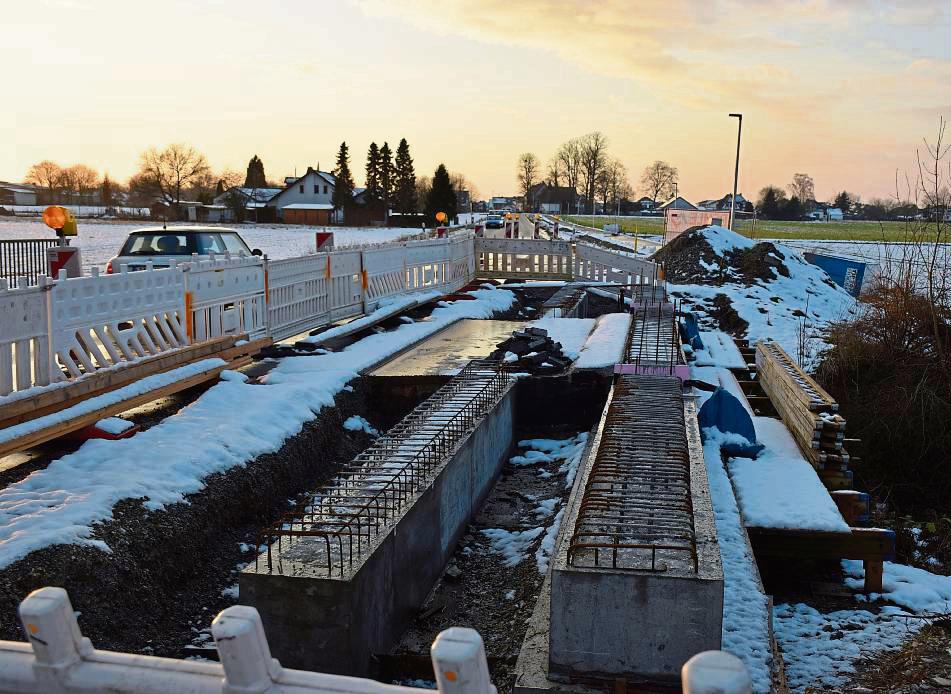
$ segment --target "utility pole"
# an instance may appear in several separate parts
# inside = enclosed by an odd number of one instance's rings
[[[731,200],[731,207],[730,222],[729,226],[730,230],[734,230],[735,210],[735,200],[737,195],[738,179],[738,174],[740,151],[740,146],[742,126],[742,114],[738,113],[730,113],[728,117],[734,117],[738,119],[738,130],[735,169],[733,192]]]

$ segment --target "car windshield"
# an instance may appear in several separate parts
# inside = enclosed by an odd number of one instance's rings
[[[229,252],[233,254],[245,253],[250,256],[250,250],[241,238],[235,232],[200,232],[176,233],[172,230],[133,234],[128,238],[119,255],[124,256],[177,256],[197,254],[204,255]]]

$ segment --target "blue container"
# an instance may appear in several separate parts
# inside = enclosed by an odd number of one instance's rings
[[[812,251],[802,253],[807,261],[823,269],[835,283],[841,286],[850,294],[856,298],[860,295],[868,264],[864,261],[856,258],[833,255]]]

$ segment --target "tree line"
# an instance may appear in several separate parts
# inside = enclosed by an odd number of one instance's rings
[[[618,206],[632,197],[636,191],[629,181],[626,166],[618,159],[609,155],[607,138],[601,132],[594,132],[563,142],[549,160],[544,172],[541,161],[534,153],[526,152],[519,156],[516,171],[520,194],[530,208],[536,205],[531,198],[533,188],[540,182],[553,187],[566,187],[572,189],[581,199],[579,212],[594,212],[598,200],[605,210]],[[674,196],[678,180],[678,170],[666,162],[658,160],[645,167],[640,180],[640,190],[653,201]]]

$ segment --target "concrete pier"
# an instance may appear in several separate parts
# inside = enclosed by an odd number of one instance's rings
[[[273,652],[286,666],[351,675],[372,674],[372,655],[391,649],[441,574],[467,524],[491,488],[513,445],[514,390],[511,378],[496,373],[504,382],[490,398],[482,398],[480,412],[463,431],[450,423],[439,430],[456,429],[458,437],[447,446],[445,440],[427,450],[443,453],[426,471],[421,467],[404,474],[398,471],[390,476],[401,489],[415,483],[412,493],[387,497],[377,504],[377,513],[354,523],[357,512],[341,513],[344,495],[335,489],[314,496],[312,505],[327,504],[338,516],[319,525],[307,520],[314,507],[304,509],[305,518],[297,523],[305,530],[277,529],[266,561],[263,556],[240,575],[241,602],[259,610]],[[375,460],[385,472],[407,466],[399,458],[420,448],[433,433],[425,425],[434,418],[461,412],[478,386],[467,386],[459,397],[444,401],[430,412],[423,403],[422,427],[404,428],[405,435],[389,444],[389,462],[371,451],[363,455],[365,460]],[[360,499],[366,499],[382,487],[378,472],[361,476]],[[348,519],[353,534],[345,536],[338,530],[319,532],[309,528],[341,525],[340,517]],[[356,544],[358,551],[347,548]]]

